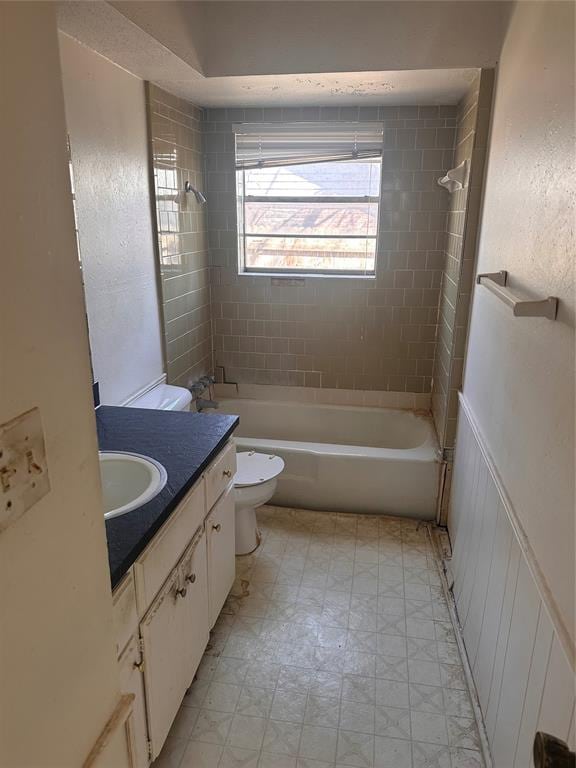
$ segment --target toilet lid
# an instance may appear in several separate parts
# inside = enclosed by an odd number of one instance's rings
[[[279,475],[283,470],[285,465],[283,459],[277,456],[250,451],[237,453],[237,471],[234,478],[234,486],[239,487],[257,485],[272,479]]]

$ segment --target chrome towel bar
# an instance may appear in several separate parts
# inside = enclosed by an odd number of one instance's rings
[[[548,297],[542,300],[524,300],[517,298],[507,286],[508,273],[505,269],[498,272],[492,273],[485,273],[477,275],[477,283],[487,288],[513,310],[513,315],[519,317],[544,317],[552,320],[556,319],[558,303],[557,297]]]

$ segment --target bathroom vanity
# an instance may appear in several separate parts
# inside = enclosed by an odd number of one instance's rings
[[[236,450],[230,438],[238,422],[237,417],[134,409],[101,407],[97,412],[100,449],[130,451],[150,456],[162,463],[168,473],[167,485],[156,498],[139,509],[106,522],[113,595],[115,630],[123,694],[134,694],[132,713],[127,723],[135,768],[146,766],[158,756],[185,694],[192,681],[209,639],[210,633],[235,578],[234,502],[232,481],[236,470]]]

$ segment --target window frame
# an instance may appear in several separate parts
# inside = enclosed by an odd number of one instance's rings
[[[294,277],[321,276],[340,277],[350,277],[364,279],[376,279],[380,228],[380,218],[382,198],[382,167],[381,165],[379,191],[378,197],[372,195],[342,197],[338,196],[319,197],[303,196],[273,196],[245,195],[245,169],[236,169],[236,185],[238,237],[238,274],[252,276],[263,275]],[[373,239],[375,243],[374,270],[313,269],[274,267],[248,267],[245,262],[246,246],[246,237],[286,237],[291,235],[267,235],[246,233],[244,225],[244,208],[246,202],[291,203],[334,203],[335,201],[345,203],[375,203],[378,207],[378,213],[376,227],[376,232],[375,236],[355,235],[347,235],[345,239]],[[308,235],[320,239],[334,239],[334,235]],[[243,178],[239,185],[239,176]],[[378,161],[383,162],[381,156]]]

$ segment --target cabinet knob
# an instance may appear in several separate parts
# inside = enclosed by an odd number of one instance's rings
[[[220,523],[212,525],[212,530],[217,531],[215,532],[220,532],[221,528],[221,524]]]
[[[133,664],[133,668],[142,671],[143,669],[143,660],[139,661],[141,662],[134,662]]]
[[[181,588],[176,591],[176,593],[177,595],[183,598],[186,596],[187,592],[186,586]]]
[[[196,579],[196,574],[192,573],[185,577],[185,580],[191,584],[195,583]]]
[[[232,476],[232,471],[230,470],[223,470],[223,476],[226,477],[231,478]]]

